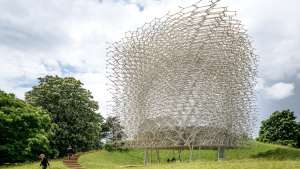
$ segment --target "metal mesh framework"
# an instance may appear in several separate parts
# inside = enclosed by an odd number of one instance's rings
[[[235,19],[235,12],[228,11],[226,7],[219,7],[217,2],[206,3],[200,2],[191,6],[180,9],[176,14],[168,14],[161,18],[157,18],[134,31],[128,32],[122,40],[114,43],[109,47],[107,55],[108,77],[110,81],[110,90],[113,96],[112,115],[118,116],[127,136],[127,146],[160,148],[181,147],[201,147],[205,146],[212,147],[238,147],[243,139],[251,135],[252,119],[252,114],[255,110],[255,103],[254,90],[257,61],[247,35],[239,20]]]

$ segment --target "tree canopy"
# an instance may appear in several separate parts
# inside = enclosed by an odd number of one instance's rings
[[[51,120],[48,113],[40,108],[34,107],[17,98],[12,94],[8,94],[0,90],[0,163],[9,163],[26,161],[31,160],[35,160],[40,153],[44,153],[51,154],[51,150],[49,146],[49,142],[48,138],[51,133]]]
[[[110,116],[106,118],[105,123],[103,123],[102,128],[102,138],[104,138],[108,141],[113,141],[111,142],[120,141],[125,137],[125,133],[123,132],[123,128],[120,123],[120,120],[116,117],[115,117]]]
[[[101,125],[103,119],[101,115],[96,112],[98,109],[98,105],[96,101],[94,101],[90,91],[84,88],[81,82],[72,77],[67,77],[63,78],[56,76],[46,76],[38,79],[40,83],[30,91],[26,93],[25,98],[28,103],[36,106],[40,106],[50,112],[53,122],[57,124],[58,128],[55,130],[55,134],[51,141],[51,145],[59,151],[61,155],[65,155],[68,145],[72,145],[77,151],[85,151],[93,149],[100,145]]]
[[[273,112],[271,116],[267,119],[263,121],[262,120],[262,124],[260,128],[258,140],[263,142],[274,143],[282,144],[286,145],[290,144],[296,147],[300,147],[300,123],[296,121],[296,118],[293,111],[288,110],[285,110],[281,111],[277,111]]]
[[[126,136],[120,123],[120,120],[116,117],[114,117],[110,116],[106,118],[105,123],[103,123],[102,128],[102,138],[105,139],[106,145],[105,143],[104,148],[108,151],[119,150],[124,151],[122,150],[127,150],[126,148],[124,149],[123,145],[125,144],[124,142],[124,138],[126,138]]]

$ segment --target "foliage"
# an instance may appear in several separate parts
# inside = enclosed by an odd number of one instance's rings
[[[78,151],[85,151],[97,148],[100,144],[100,134],[101,130],[102,116],[96,112],[98,109],[98,105],[96,101],[94,101],[90,91],[83,88],[83,84],[78,80],[72,77],[67,77],[63,78],[56,76],[47,76],[39,79],[39,84],[33,87],[32,91],[27,92],[25,97],[27,102],[33,105],[40,106],[50,112],[53,122],[57,124],[54,137],[51,140],[51,145],[59,151],[61,156],[66,154],[67,145],[71,145]]]
[[[110,152],[114,150],[114,149],[111,143],[106,143],[103,148],[107,151]]]
[[[110,117],[112,116],[108,117],[107,118],[104,124],[103,122],[102,129],[102,139],[103,137],[106,141],[106,145],[105,143],[104,148],[108,151],[118,150],[120,151],[127,150],[124,148],[122,148],[125,142],[121,141],[125,138],[125,134],[118,118],[116,117]]]
[[[20,162],[28,160],[35,160],[40,153],[52,154],[52,153],[49,147],[49,142],[48,138],[51,133],[50,129],[52,129],[51,120],[47,112],[39,108],[34,107],[17,98],[12,94],[8,94],[0,90],[0,157],[0,163],[9,163]]]
[[[300,147],[300,123],[296,121],[296,117],[294,116],[294,112],[293,112],[289,110],[284,110],[280,112],[278,111],[274,112],[270,117],[270,118],[263,121],[260,129],[259,134],[258,140],[264,142],[270,143],[274,143],[286,145],[291,145],[296,147]]]
[[[117,117],[113,117],[109,116],[105,121],[102,126],[102,137],[106,139],[114,142],[115,141],[119,141],[126,137],[124,131],[123,133],[123,128],[120,123],[120,121]]]
[[[125,152],[129,150],[128,148],[124,147],[124,144],[126,144],[122,141],[113,141],[115,142],[110,141],[106,143],[103,148],[107,151],[109,152],[116,151]]]

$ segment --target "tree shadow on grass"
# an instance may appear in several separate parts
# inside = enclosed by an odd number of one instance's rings
[[[252,155],[251,158],[259,158],[268,159],[285,160],[300,160],[300,148],[299,150],[297,149],[279,148],[275,148],[277,149],[270,150],[263,152],[261,152],[255,155]]]

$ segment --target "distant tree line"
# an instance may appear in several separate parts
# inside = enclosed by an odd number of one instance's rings
[[[38,85],[34,86],[30,91],[25,94],[25,101],[16,98],[14,94],[10,94],[0,91],[0,164],[7,163],[11,163],[36,160],[38,155],[42,153],[46,154],[50,157],[54,158],[66,155],[67,148],[70,144],[76,151],[86,151],[101,148],[103,138],[110,140],[111,134],[113,129],[111,124],[117,119],[108,119],[106,123],[105,120],[97,111],[99,107],[97,102],[93,100],[91,92],[85,89],[80,81],[72,77],[46,76],[38,79]]]

